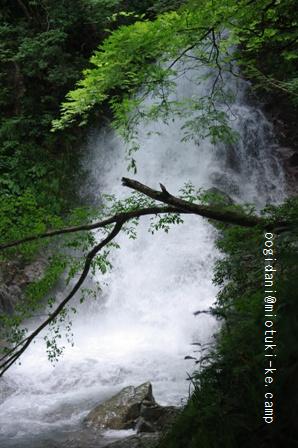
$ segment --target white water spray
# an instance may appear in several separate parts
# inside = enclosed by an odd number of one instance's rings
[[[121,234],[117,239],[122,248],[114,253],[113,270],[105,280],[102,297],[84,308],[74,323],[75,347],[69,347],[55,369],[48,363],[42,339],[31,347],[23,357],[21,366],[14,367],[5,378],[5,394],[0,405],[0,447],[32,446],[31,439],[56,432],[69,430],[79,423],[93,405],[129,384],[136,385],[148,380],[152,381],[155,398],[162,404],[177,404],[188,396],[187,372],[191,373],[194,368],[193,362],[184,360],[185,355],[193,354],[192,342],[208,342],[216,328],[215,321],[206,315],[194,316],[194,311],[206,309],[214,302],[217,290],[212,283],[212,267],[217,254],[214,247],[215,230],[199,216],[186,216],[183,224],[171,229],[168,234],[160,232],[152,236],[148,231],[149,218],[142,218],[137,240],[133,241]],[[282,171],[274,155],[275,145],[271,126],[258,108],[247,104],[245,93],[247,85],[232,78],[229,82],[237,97],[231,113],[232,126],[241,135],[238,144],[233,147],[219,146],[215,147],[207,140],[198,145],[193,142],[181,143],[180,123],[176,120],[168,126],[158,123],[153,126],[160,134],[148,136],[144,128],[141,133],[141,149],[136,156],[138,170],[137,179],[157,189],[160,181],[175,195],[187,180],[198,187],[209,188],[214,186],[226,192],[236,201],[256,203],[259,207],[267,202],[280,201],[284,197]],[[121,177],[126,174],[125,150],[121,141],[107,130],[91,136],[86,163],[90,171],[88,187],[95,196],[103,192],[115,194],[119,199],[126,193],[121,185]],[[190,96],[197,87],[184,78],[179,81],[177,94]]]

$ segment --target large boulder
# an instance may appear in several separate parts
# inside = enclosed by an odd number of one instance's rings
[[[136,422],[139,416],[142,404],[146,402],[151,403],[156,403],[152,394],[152,384],[148,382],[137,387],[129,386],[121,390],[119,393],[103,403],[95,407],[87,416],[84,423],[89,427],[92,427],[98,429],[117,429],[115,430],[135,428]]]
[[[138,433],[153,433],[166,430],[173,422],[179,411],[178,409],[172,406],[161,406],[156,403],[152,393],[152,387],[150,381],[137,387],[130,386],[123,389],[116,395],[95,407],[87,416],[85,420],[85,425],[90,428],[102,430],[103,429],[136,429]]]

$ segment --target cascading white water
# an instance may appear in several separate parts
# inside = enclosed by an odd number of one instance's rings
[[[184,361],[184,355],[193,354],[192,342],[208,342],[216,328],[215,321],[206,315],[194,316],[195,311],[208,308],[214,301],[217,291],[212,282],[212,267],[217,254],[214,247],[215,229],[198,216],[186,216],[183,224],[174,228],[167,234],[162,232],[152,235],[148,232],[149,218],[143,218],[138,230],[138,238],[134,242],[123,235],[117,238],[122,248],[114,253],[113,269],[105,279],[102,296],[95,302],[85,304],[74,322],[75,347],[67,346],[64,356],[55,368],[48,363],[42,339],[33,345],[23,357],[21,366],[16,366],[5,376],[5,390],[0,406],[0,447],[33,446],[33,441],[55,433],[71,430],[93,405],[129,384],[137,385],[148,380],[152,381],[155,398],[162,404],[177,404],[188,395],[186,375],[194,369],[193,361]],[[215,186],[229,194],[234,200],[262,205],[269,201],[280,201],[283,197],[283,173],[274,155],[275,145],[271,126],[258,108],[247,103],[246,96],[247,85],[232,78],[227,81],[238,97],[231,109],[231,123],[241,136],[235,147],[213,146],[207,139],[198,145],[193,142],[181,143],[180,123],[176,120],[169,125],[158,123],[153,126],[160,133],[148,136],[144,128],[140,134],[141,149],[136,156],[138,170],[137,179],[155,188],[161,182],[175,195],[187,180],[199,187],[208,188]],[[128,194],[121,186],[121,176],[127,175],[125,153],[122,142],[108,129],[91,136],[86,164],[90,171],[88,185],[83,186],[96,196],[103,192],[112,193],[119,197]],[[191,95],[196,86],[183,77],[177,86],[177,95]],[[206,84],[199,89],[207,89]]]

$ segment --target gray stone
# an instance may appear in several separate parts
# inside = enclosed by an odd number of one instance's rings
[[[234,203],[233,199],[226,193],[224,192],[220,189],[216,187],[212,187],[208,189],[207,188],[206,193],[210,193],[214,194],[215,197],[210,200],[210,205],[223,205],[221,204],[228,205],[233,205]]]
[[[24,298],[24,292],[29,283],[39,280],[43,276],[48,262],[43,255],[39,255],[37,260],[34,261],[29,264],[25,265],[18,259],[0,263],[0,277],[1,281],[0,292],[0,313],[9,314],[13,314],[17,304],[21,302]]]
[[[179,409],[173,406],[161,406],[155,403],[156,404],[144,405],[141,406],[140,417],[141,425],[138,420],[137,427],[138,432],[166,431],[173,423],[179,413]]]
[[[156,432],[156,430],[154,426],[149,422],[144,419],[143,417],[139,417],[136,424],[136,429],[138,433],[151,433]]]
[[[6,314],[12,314],[16,305],[21,298],[23,296],[19,287],[15,285],[8,286],[3,284],[0,288],[0,312]]]
[[[154,433],[168,430],[173,423],[179,412],[178,408],[171,406],[161,406],[156,403],[152,393],[152,385],[148,382],[136,388],[132,386],[126,387],[116,395],[97,406],[88,414],[84,422],[88,428],[97,430],[110,429],[136,429],[138,433]]]
[[[27,284],[35,281],[41,279],[44,274],[44,272],[46,267],[46,263],[43,259],[41,260],[35,261],[25,267],[23,272],[24,282]]]
[[[156,433],[152,434],[146,434],[133,436],[123,439],[121,439],[113,443],[105,445],[104,448],[157,448],[160,436],[160,435]]]
[[[141,406],[143,402],[155,403],[152,393],[152,388],[151,383],[147,382],[137,387],[129,386],[120,391],[117,395],[95,407],[87,416],[85,420],[86,427],[92,427],[98,429],[125,429],[134,428],[136,425],[136,421],[140,414]]]

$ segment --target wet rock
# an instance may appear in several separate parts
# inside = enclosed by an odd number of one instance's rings
[[[103,438],[102,434],[93,432],[85,429],[85,430],[74,431],[71,433],[69,433],[67,439],[62,441],[56,442],[58,448],[103,448],[107,442]],[[114,440],[112,438],[111,442]]]
[[[155,403],[152,393],[152,388],[151,383],[147,382],[137,387],[129,386],[120,391],[119,393],[103,403],[95,407],[87,416],[84,423],[89,427],[100,429],[129,429],[135,427],[137,419],[140,415],[141,406],[143,402]]]
[[[110,444],[105,445],[103,448],[157,448],[160,436],[160,435],[156,433],[152,434],[149,434],[137,435],[122,439],[119,440]]]
[[[240,193],[239,186],[237,181],[234,177],[233,172],[218,172],[216,171],[210,174],[210,180],[214,186],[215,187],[211,187],[214,188],[219,192],[223,193],[224,195],[227,194],[236,194],[236,195]]]
[[[44,260],[39,260],[34,262],[33,262],[25,267],[23,274],[24,280],[26,284],[30,283],[39,279],[43,276],[47,262]]]
[[[84,422],[88,428],[103,430],[104,429],[136,429],[138,433],[153,433],[167,430],[172,424],[177,416],[179,409],[172,406],[161,406],[155,402],[152,392],[152,388],[151,383],[147,382],[137,387],[130,386],[125,388],[112,398],[99,405],[89,413]]]
[[[210,205],[233,205],[234,203],[233,199],[226,193],[220,189],[216,187],[213,187],[206,190],[206,193],[210,193],[215,196],[209,201]]]
[[[23,264],[21,260],[16,259],[16,260],[4,262],[0,263],[0,313],[9,314],[13,314],[16,305],[24,299],[24,292],[29,283],[39,280],[43,276],[48,262],[44,256],[39,256],[39,259],[26,265]]]
[[[154,427],[150,422],[146,421],[143,417],[139,417],[136,424],[136,429],[138,433],[152,433],[156,432],[156,431]]]
[[[15,306],[21,298],[22,294],[20,289],[18,286],[14,285],[9,286],[7,285],[2,285],[0,288],[0,313],[8,314],[12,314],[15,307]]]
[[[138,419],[136,428],[138,432],[151,432],[166,431],[173,423],[179,413],[179,409],[173,406],[161,406],[155,403],[149,404],[142,404],[140,412],[140,418]]]

